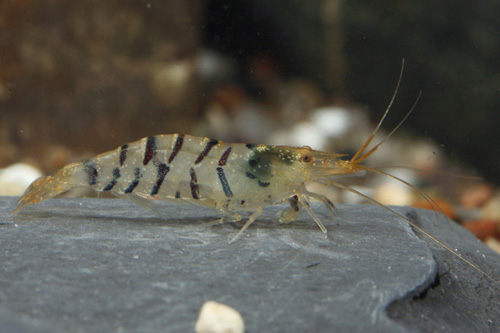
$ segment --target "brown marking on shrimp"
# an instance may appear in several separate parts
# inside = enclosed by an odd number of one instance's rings
[[[156,138],[153,136],[147,138],[146,148],[143,163],[145,165],[147,165],[151,159],[152,159],[156,152]]]
[[[194,164],[197,164],[201,162],[208,154],[209,153],[213,146],[217,145],[220,142],[217,140],[210,139],[206,138],[201,139],[204,141],[208,141],[205,147],[199,155],[197,159],[195,160]]]
[[[174,147],[168,159],[168,164],[172,163],[173,160],[180,150],[183,144],[184,139],[184,135],[179,134],[176,139]]]
[[[119,165],[122,167],[126,159],[127,155],[128,146],[127,144],[120,146],[119,155]]]

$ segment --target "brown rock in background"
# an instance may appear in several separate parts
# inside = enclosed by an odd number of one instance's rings
[[[59,0],[47,1],[22,0],[0,2],[0,146],[5,148],[0,154],[0,166],[32,157],[43,160],[44,147],[53,144],[63,145],[72,149],[75,155],[108,150],[126,142],[153,134],[189,131],[192,117],[197,117],[199,94],[195,70],[195,52],[199,45],[199,0],[147,1],[107,1],[71,2]]]
[[[487,219],[477,219],[479,220],[470,221],[464,224],[463,226],[476,236],[476,237],[482,241],[486,241],[490,237],[499,239],[500,235],[499,226],[495,220]]]

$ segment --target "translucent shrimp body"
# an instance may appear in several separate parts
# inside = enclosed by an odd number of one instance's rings
[[[211,139],[179,134],[172,134],[147,137],[84,161],[67,165],[52,176],[39,179],[33,182],[19,201],[16,212],[27,206],[58,195],[73,188],[88,186],[99,192],[108,192],[144,203],[143,199],[167,199],[187,201],[215,209],[224,215],[224,220],[237,221],[242,219],[238,212],[251,210],[252,214],[243,228],[247,227],[261,214],[263,207],[289,201],[289,207],[281,214],[280,222],[287,223],[295,220],[303,204],[309,209],[308,198],[312,197],[321,199],[330,209],[333,205],[325,198],[307,191],[304,184],[310,180],[319,181],[323,178],[342,173],[344,161],[337,159],[342,155],[319,152],[307,147],[298,148],[294,147],[245,144],[231,144]],[[327,229],[313,213],[313,217],[324,233]]]

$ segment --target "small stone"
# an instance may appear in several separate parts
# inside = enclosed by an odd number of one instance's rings
[[[486,239],[485,244],[490,248],[500,254],[500,240],[498,240],[494,238],[490,237],[491,238]]]
[[[374,199],[381,203],[385,205],[408,205],[412,203],[413,199],[412,190],[407,186],[403,184],[395,183],[391,182],[387,182],[377,187],[376,191],[375,189]]]
[[[42,176],[42,173],[37,169],[27,164],[22,163],[18,163],[10,166],[4,169],[0,169],[0,195],[13,196],[17,196],[22,195],[27,187],[36,179]]]
[[[244,322],[239,312],[228,306],[214,301],[208,301],[201,307],[200,315],[196,324],[195,329],[196,333],[244,333]]]
[[[471,208],[480,207],[487,203],[490,198],[494,195],[494,188],[490,185],[485,184],[482,184],[466,190],[461,194],[460,201],[461,205],[467,208]]]
[[[434,199],[432,203],[428,201],[418,201],[416,202],[411,205],[412,207],[428,209],[437,211],[438,213],[442,213],[446,215],[450,219],[454,220],[457,216],[456,212],[452,205],[446,201],[437,199]]]
[[[492,198],[482,207],[481,212],[481,217],[484,218],[492,219],[498,221],[500,221],[500,194],[497,194],[496,196]]]
[[[478,220],[467,222],[462,225],[482,241],[484,241],[489,238],[500,238],[499,224],[495,220],[487,219],[478,219]]]

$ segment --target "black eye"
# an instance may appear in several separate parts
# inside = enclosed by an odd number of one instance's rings
[[[311,154],[303,154],[302,156],[301,154],[300,161],[306,163],[311,163],[313,159],[313,158]]]

